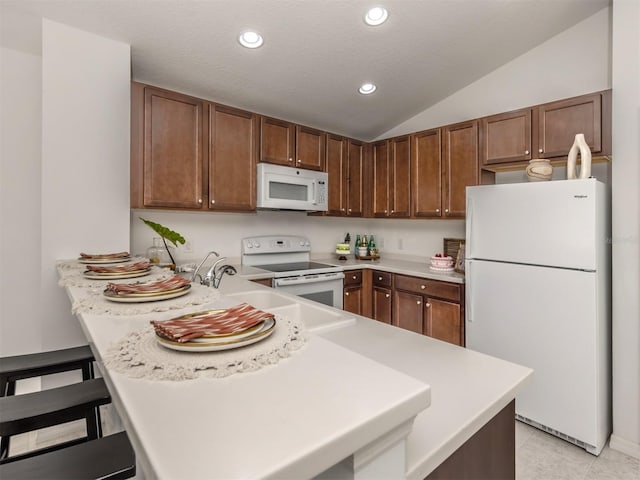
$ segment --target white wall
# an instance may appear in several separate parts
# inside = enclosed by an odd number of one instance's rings
[[[43,347],[47,349],[86,342],[75,318],[71,315],[69,302],[63,290],[57,286],[56,260],[77,257],[80,252],[99,252],[129,250],[129,155],[130,113],[130,49],[128,45],[44,19],[42,26],[43,49],[42,158],[42,265],[41,269],[42,301],[47,307],[48,314],[44,322]]]
[[[0,350],[0,357],[42,350],[42,332],[39,326],[42,315],[41,303],[32,301],[39,296],[40,256],[40,220],[41,216],[40,169],[41,136],[40,131],[41,105],[41,57],[37,55],[2,46],[0,50],[0,251]]]
[[[566,31],[554,37],[410,119],[378,137],[386,138],[458,122],[555,100],[611,88],[610,71],[611,51],[610,8],[605,8]]]
[[[611,446],[634,456],[640,459],[640,224],[640,137],[640,3],[636,0],[613,0],[613,164],[612,179],[613,301],[613,431]]]
[[[152,243],[154,232],[141,221],[140,217],[158,222],[182,234],[193,245],[193,252],[185,252],[182,247],[177,250],[177,263],[202,259],[208,251],[214,250],[223,256],[237,259],[240,255],[240,239],[247,236],[275,234],[300,234],[308,236],[312,242],[312,255],[317,256],[333,255],[335,244],[342,241],[348,231],[355,241],[355,234],[373,234],[383,255],[395,254],[417,256],[425,259],[435,253],[442,251],[443,237],[464,238],[464,222],[460,220],[387,220],[352,218],[320,218],[308,216],[303,212],[260,211],[254,214],[195,213],[141,210],[133,210],[131,217],[132,252],[143,254]]]

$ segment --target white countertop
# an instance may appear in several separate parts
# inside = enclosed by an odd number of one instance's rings
[[[355,322],[349,315],[320,306],[315,311],[313,302],[298,302],[298,297],[276,295],[282,302],[272,302],[274,310],[286,315],[297,313],[309,318],[308,344],[288,358],[254,372],[237,374],[219,379],[210,378],[182,381],[154,381],[134,378],[106,369],[100,361],[109,347],[129,332],[149,325],[149,320],[173,318],[187,312],[204,310],[202,305],[188,309],[132,316],[101,316],[89,314],[78,315],[82,327],[96,355],[118,412],[136,450],[138,460],[147,478],[310,478],[322,472],[358,451],[363,450],[398,427],[412,421],[416,414],[430,405],[430,388],[427,384],[323,338],[318,333]],[[246,281],[236,276],[223,279],[223,294],[247,292],[259,301],[259,290],[273,291]],[[67,287],[70,298],[76,300],[87,294],[86,288]],[[317,316],[328,318],[328,328]],[[295,310],[306,306],[303,312]]]
[[[114,402],[137,449],[141,463],[148,475],[163,478],[242,477],[309,478],[331,466],[417,414],[406,444],[406,477],[413,479],[424,478],[511,401],[532,373],[530,369],[365,318],[349,314],[243,280],[242,274],[259,274],[243,268],[241,275],[223,278],[221,293],[247,295],[255,299],[254,306],[265,309],[261,292],[271,292],[282,301],[271,303],[274,308],[298,310],[310,329],[309,342],[305,348],[274,366],[252,373],[243,373],[220,379],[203,379],[179,382],[163,382],[133,379],[117,373],[105,372],[106,381],[114,394]],[[145,324],[152,318],[173,318],[183,311],[132,317],[103,317],[83,314],[79,318],[86,335],[99,355],[130,330]],[[82,289],[67,288],[71,298],[82,295]],[[387,268],[402,268],[397,264]]]

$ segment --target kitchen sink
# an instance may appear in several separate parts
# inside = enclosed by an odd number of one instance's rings
[[[286,297],[270,291],[256,290],[242,292],[238,293],[230,294],[225,295],[230,298],[236,299],[250,304],[259,309],[270,309],[276,307],[281,307],[287,305],[294,305],[295,301]]]
[[[355,319],[346,312],[339,311],[317,304],[317,306],[311,302],[299,301],[283,296],[271,291],[255,290],[244,292],[225,295],[230,299],[248,303],[259,309],[291,317],[300,318],[309,332],[315,333],[354,323]]]

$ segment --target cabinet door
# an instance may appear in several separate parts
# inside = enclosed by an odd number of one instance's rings
[[[203,102],[197,99],[179,94],[149,87],[144,88],[144,106],[143,203],[145,207],[173,207],[199,209],[203,207]]]
[[[448,342],[459,346],[463,346],[462,331],[462,327],[461,308],[459,304],[431,298],[426,298],[425,305],[426,316],[425,327],[425,334],[434,338]]]
[[[393,294],[392,307],[393,314],[392,317],[393,325],[422,334],[423,332],[423,299],[422,295],[418,295],[398,290],[395,290]]]
[[[442,217],[442,183],[443,179],[442,170],[441,137],[441,129],[435,129],[418,133],[411,135],[411,152],[412,210],[412,215],[416,217]]]
[[[466,187],[479,184],[478,151],[478,132],[477,121],[472,121],[446,127],[443,130],[444,152],[443,156],[444,164],[444,217],[464,218],[466,207]]]
[[[266,117],[260,117],[260,161],[289,166],[295,166],[294,157],[295,127],[293,124],[277,119]]]
[[[344,288],[343,302],[343,310],[356,314],[361,315],[362,311],[362,285],[356,286],[350,286]]]
[[[405,136],[392,139],[390,143],[391,150],[390,155],[391,159],[390,192],[390,209],[389,216],[401,218],[405,218],[410,216],[410,145],[409,136]]]
[[[602,95],[598,93],[546,104],[539,106],[538,111],[539,144],[538,155],[541,158],[566,157],[574,141],[576,134],[583,133],[592,153],[598,153],[602,151]]]
[[[347,216],[362,216],[363,212],[363,191],[364,145],[360,142],[349,139],[348,155],[347,200]]]
[[[374,217],[387,217],[389,212],[389,142],[385,140],[383,141],[374,143],[372,147],[373,192],[372,199],[372,213]]]
[[[392,314],[392,309],[391,290],[387,288],[377,287],[373,287],[373,310],[372,314],[373,318],[384,323],[391,324]]]
[[[326,138],[326,167],[328,175],[329,192],[328,199],[328,214],[335,216],[346,216],[347,195],[347,141],[343,138],[329,133]]]
[[[324,171],[325,167],[325,133],[308,127],[296,125],[296,145],[295,150],[296,166],[301,168]]]
[[[480,126],[481,159],[483,165],[491,165],[532,160],[531,128],[532,110],[528,108],[521,110],[495,115],[481,119]]]
[[[257,123],[255,114],[218,105],[210,104],[209,109],[209,153],[210,157],[209,166],[209,209],[232,211],[253,211],[256,207],[256,194]]]

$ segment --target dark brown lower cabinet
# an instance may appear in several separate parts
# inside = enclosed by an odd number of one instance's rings
[[[391,324],[392,316],[392,294],[391,289],[388,288],[373,286],[373,309],[372,314],[373,318],[384,323]]]
[[[461,308],[460,304],[427,297],[425,305],[426,318],[424,333],[429,336],[458,345],[463,345],[461,336],[462,328]]]
[[[395,289],[393,297],[393,325],[421,334],[424,334],[423,323],[423,310],[424,308],[422,295],[412,293]]]
[[[345,271],[343,295],[343,310],[359,315],[363,315],[363,286],[362,282],[363,272],[362,270]]]
[[[466,442],[461,446],[440,465],[425,478],[429,480],[515,480],[515,400],[513,400],[498,413]]]

